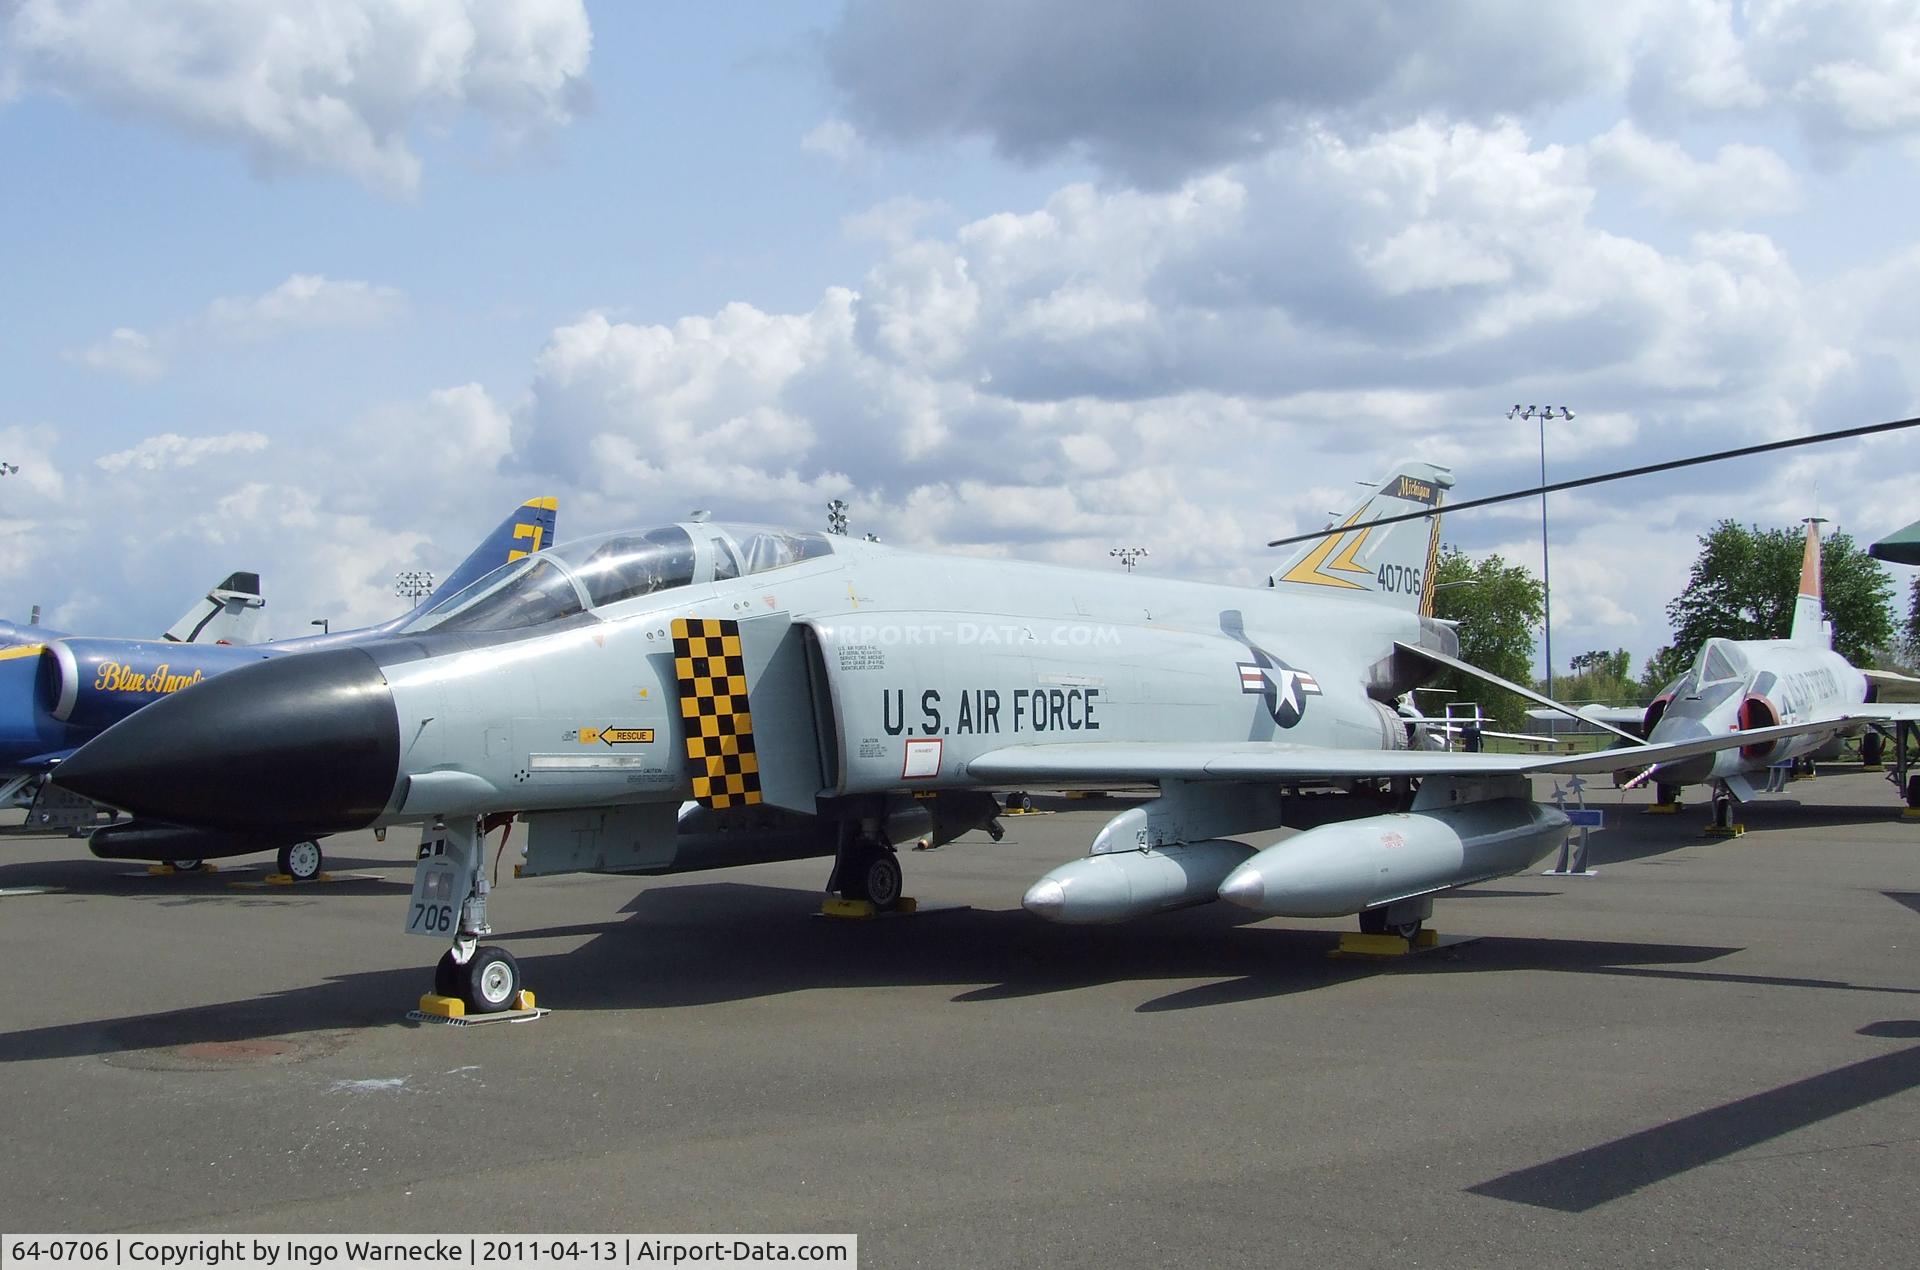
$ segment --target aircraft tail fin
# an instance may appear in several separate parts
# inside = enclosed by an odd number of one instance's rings
[[[557,497],[547,496],[529,499],[514,510],[423,600],[423,607],[445,596],[453,594],[500,566],[538,551],[554,542],[557,525]]]
[[[252,572],[234,572],[206,594],[165,632],[163,639],[172,642],[243,644],[255,642],[265,600],[261,593],[259,574]]]
[[[1795,600],[1789,640],[1795,643],[1830,646],[1831,634],[1823,616],[1823,586],[1819,524],[1824,523],[1818,518],[1808,518],[1806,540],[1798,590]]]
[[[1378,528],[1371,523],[1384,517],[1440,507],[1453,480],[1450,469],[1422,462],[1403,462],[1392,467],[1390,476],[1334,522],[1340,532],[1306,543],[1269,577],[1269,585],[1322,595],[1339,594],[1368,598],[1431,616],[1433,575],[1438,560],[1441,516],[1437,515]]]

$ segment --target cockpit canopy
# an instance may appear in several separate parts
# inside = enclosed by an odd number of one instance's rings
[[[562,544],[501,567],[412,617],[402,629],[408,633],[498,631],[565,621],[627,601],[665,591],[781,569],[833,554],[829,536],[815,532],[701,522],[606,534]]]

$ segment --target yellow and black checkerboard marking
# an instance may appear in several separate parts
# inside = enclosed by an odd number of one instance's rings
[[[718,809],[761,803],[758,759],[755,750],[738,622],[724,619],[675,619],[672,624],[675,671],[685,729],[687,766],[694,799],[706,806]]]

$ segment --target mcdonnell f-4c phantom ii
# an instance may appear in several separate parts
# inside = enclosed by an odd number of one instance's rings
[[[994,827],[997,790],[1151,783],[1159,796],[1118,815],[1094,838],[1089,855],[1048,872],[1025,895],[1028,910],[1060,922],[1114,921],[1221,898],[1266,915],[1359,915],[1363,929],[1415,933],[1439,892],[1523,869],[1561,845],[1568,818],[1530,798],[1529,772],[1611,772],[1619,756],[1550,757],[1439,752],[1422,745],[1392,703],[1440,666],[1458,666],[1455,632],[1424,614],[1438,542],[1435,525],[1374,533],[1372,518],[1440,501],[1451,480],[1443,468],[1402,465],[1345,519],[1343,531],[1250,588],[917,552],[810,532],[696,521],[578,540],[496,571],[369,644],[247,666],[148,708],[91,741],[58,770],[62,785],[145,818],[235,835],[321,834],[410,821],[424,825],[406,929],[448,943],[434,987],[480,1013],[507,1008],[520,984],[512,955],[491,945],[481,831],[488,818],[517,812],[525,824],[523,876],[576,872],[666,874],[765,861],[831,856],[830,890],[886,908],[902,896],[896,843]],[[1784,728],[1639,750],[1645,763],[1793,733]],[[1233,837],[1286,826],[1305,830],[1258,853]]]

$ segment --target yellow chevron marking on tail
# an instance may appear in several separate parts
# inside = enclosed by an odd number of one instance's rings
[[[1281,577],[1282,581],[1345,589],[1370,589],[1347,579],[1335,576],[1321,571],[1330,557],[1347,541],[1349,534],[1339,534],[1326,539]],[[1350,563],[1351,556],[1370,531],[1370,526],[1361,530],[1352,543],[1331,566],[1364,573],[1370,572]],[[1343,529],[1353,526],[1370,507],[1369,503],[1356,510],[1342,525]]]
[[[715,809],[760,803],[762,799],[738,622],[727,619],[674,619],[671,626],[674,649],[674,671],[679,691],[685,733],[686,765],[695,801]]]

